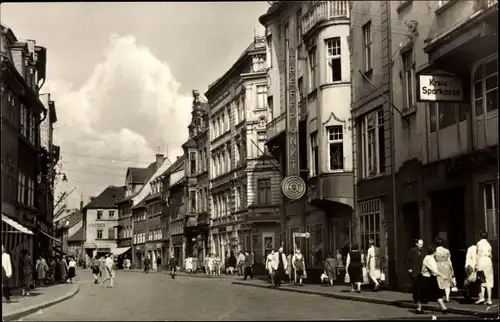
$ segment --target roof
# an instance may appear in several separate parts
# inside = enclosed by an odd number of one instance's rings
[[[82,212],[78,210],[62,218],[57,221],[57,228],[70,228],[72,227],[83,219],[83,214]]]
[[[68,238],[68,242],[76,242],[85,241],[84,234],[84,227],[82,226],[77,232]]]
[[[105,208],[103,209],[116,208],[117,206],[117,202],[124,198],[126,188],[123,186],[108,186],[104,191],[85,206],[84,209],[98,209]]]
[[[134,184],[144,184],[145,181],[147,181],[148,169],[150,167],[146,168],[129,167],[127,170],[127,177],[130,172],[131,179],[131,183]]]
[[[147,198],[152,194],[150,193],[148,193],[139,203],[131,208],[132,209],[137,209],[145,206]]]
[[[161,175],[163,176],[167,174],[172,173],[176,171],[182,166],[184,165],[185,157],[185,155],[181,155],[183,156],[178,157],[174,163],[164,171]]]
[[[121,203],[128,201],[131,201],[134,197],[138,195],[138,192],[135,193],[129,196],[125,197],[117,202],[118,204]]]

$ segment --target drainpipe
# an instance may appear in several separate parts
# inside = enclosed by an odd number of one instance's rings
[[[395,151],[395,123],[394,108],[390,108],[391,130],[391,175],[392,197],[393,218],[394,252],[394,257],[397,258],[398,250],[397,210],[396,193],[396,167],[395,160],[396,156]],[[391,14],[391,5],[389,1],[387,1],[387,14],[389,23],[387,32],[388,34],[388,45],[389,53],[393,54],[392,53],[392,37]],[[393,64],[392,57],[389,62],[389,98],[390,102],[393,102],[393,69],[392,71]],[[393,280],[397,287],[397,279],[395,278],[391,280]],[[394,273],[398,270],[394,267]]]

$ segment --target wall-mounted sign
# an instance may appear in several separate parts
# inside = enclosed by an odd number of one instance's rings
[[[445,75],[418,75],[418,88],[417,99],[418,101],[445,102],[464,102],[464,86],[463,81],[460,77]]]
[[[288,65],[289,69],[288,78],[288,92],[287,121],[287,140],[286,147],[288,164],[287,165],[287,176],[300,176],[299,167],[298,142],[299,138],[298,123],[297,100],[296,91],[297,93],[296,76],[296,67],[297,53],[296,49],[290,48],[289,50]]]
[[[89,226],[87,227],[98,228],[104,228],[106,225],[103,223],[91,223],[87,225]]]

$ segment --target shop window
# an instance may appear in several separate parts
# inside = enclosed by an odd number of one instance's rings
[[[368,241],[372,238],[375,242],[375,246],[380,248],[380,233],[381,229],[380,224],[381,219],[380,210],[381,212],[380,200],[371,200],[359,204],[359,228],[361,244],[359,246],[365,252],[369,246]]]
[[[318,267],[322,266],[322,262],[324,259],[324,223],[319,224],[311,225],[309,229],[310,235],[308,242],[309,245],[308,250],[309,254],[308,259],[309,266],[314,267]]]
[[[498,211],[497,198],[498,188],[496,183],[489,183],[484,185],[484,198],[485,224],[485,228],[488,233],[490,237],[498,237],[498,224],[499,220],[498,215]]]

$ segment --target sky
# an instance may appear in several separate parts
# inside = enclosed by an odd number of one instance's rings
[[[81,199],[87,204],[90,196],[97,196],[107,185],[124,185],[127,167],[145,167],[155,160],[155,153],[163,153],[173,162],[182,152],[181,145],[187,140],[193,89],[198,89],[203,94],[209,85],[228,70],[253,39],[254,34],[263,35],[264,31],[257,18],[270,7],[266,1],[256,2],[215,2],[125,3],[3,3],[0,12],[1,23],[12,29],[19,40],[34,39],[37,45],[47,47],[47,79],[40,93],[49,93],[55,102],[58,120],[55,126],[54,143],[61,147],[60,171],[67,174],[68,182],[57,181],[56,194],[76,188],[66,201],[69,208],[77,208]]]

